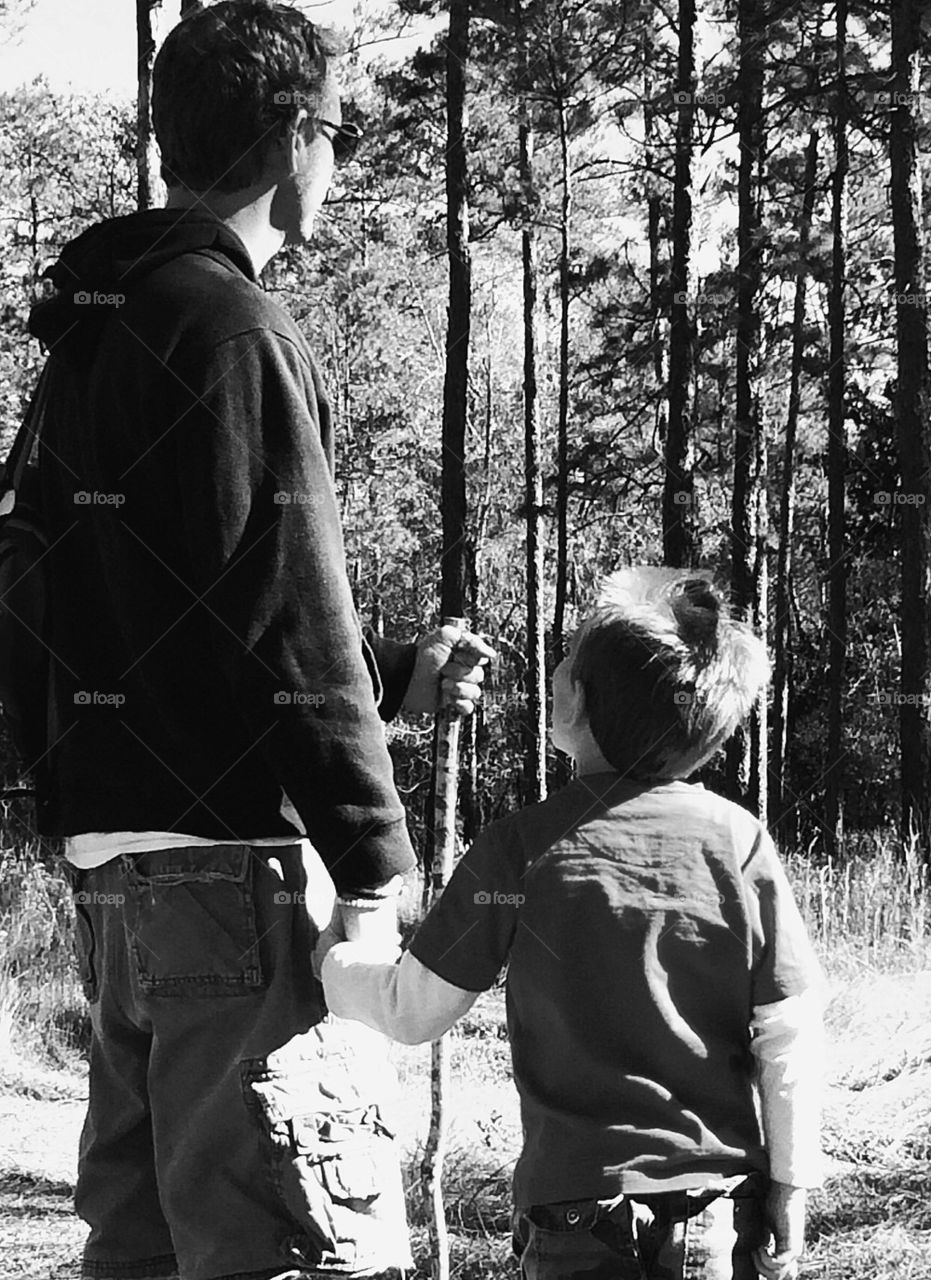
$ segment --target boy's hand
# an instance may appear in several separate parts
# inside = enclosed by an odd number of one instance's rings
[[[479,637],[451,626],[443,626],[421,638],[417,643],[418,651],[413,672],[402,706],[403,710],[410,713],[432,713],[436,711],[438,686],[441,690],[443,704],[452,707],[461,715],[471,714],[480,697],[485,665],[496,656],[495,650]]]
[[[363,943],[392,962],[399,952],[400,944],[397,919],[397,895],[393,894],[389,897],[348,903],[338,900],[331,920],[319,935],[312,957],[312,969],[315,977],[320,979],[324,958],[333,947],[345,941]],[[402,878],[395,877],[399,886]]]
[[[804,1248],[804,1235],[807,1192],[805,1188],[791,1186],[773,1181],[766,1199],[766,1214],[774,1242],[754,1252],[754,1261],[761,1276],[766,1280],[795,1280],[798,1273],[798,1262]]]
[[[340,932],[341,926],[338,909],[329,924],[320,933],[311,959],[313,975],[319,980],[321,976],[322,963],[329,951],[340,942],[345,941],[345,936]]]
[[[338,900],[339,931],[346,941],[364,943],[375,948],[396,951],[399,945],[397,912],[398,894],[402,885],[402,877],[396,876],[384,887],[379,897],[368,899]]]

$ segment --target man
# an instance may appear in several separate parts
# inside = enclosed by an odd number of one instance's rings
[[[101,223],[67,246],[52,273],[57,295],[35,309],[30,327],[50,349],[51,388],[39,464],[49,521],[55,726],[49,791],[39,803],[43,830],[64,836],[75,881],[81,957],[93,1024],[89,1110],[82,1139],[76,1206],[91,1228],[82,1266],[85,1280],[248,1280],[377,1270],[403,1261],[403,1244],[386,1245],[401,1192],[372,1092],[351,1075],[353,1048],[328,1021],[309,963],[317,930],[330,919],[334,883],[350,935],[381,931],[397,879],[414,861],[378,715],[432,707],[441,675],[448,698],[467,711],[477,697],[487,645],[445,627],[416,647],[362,639],[350,594],[332,482],[333,439],[327,402],[305,337],[255,281],[278,248],[307,240],[331,178],[335,147],[347,144],[327,38],[296,10],[267,0],[226,0],[183,21],[166,39],[155,70],[154,119],[170,194],[168,208]]]

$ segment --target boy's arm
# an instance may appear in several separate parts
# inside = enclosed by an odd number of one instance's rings
[[[820,1110],[823,1061],[822,995],[816,988],[775,1003],[755,1007],[751,1024],[751,1051],[756,1059],[765,1145],[769,1156],[771,1177],[781,1183],[801,1187],[815,1187],[821,1184]]]
[[[760,1251],[756,1261],[762,1274],[770,1280],[793,1274],[792,1266],[803,1251],[806,1189],[821,1184],[820,1114],[823,1049],[822,997],[816,988],[780,1001],[754,1007],[751,1025],[751,1050],[757,1062],[765,1147],[769,1155],[772,1184],[767,1200],[769,1223],[774,1239],[772,1247]]]
[[[397,948],[336,945],[323,958],[321,974],[329,1007],[337,1016],[352,1017],[410,1044],[435,1039],[471,1006],[478,993],[492,986],[507,959],[516,926],[521,895],[523,858],[518,840],[508,837],[506,824],[500,822],[483,831],[458,864],[450,880],[418,930],[399,965],[385,962],[397,958]]]
[[[347,942],[335,945],[322,961],[321,976],[328,1008],[335,1016],[354,1019],[405,1044],[417,1044],[435,1040],[451,1027],[473,1004],[479,993],[459,988],[439,977],[407,951],[402,955],[399,963],[384,962],[384,952],[378,953],[364,944]]]

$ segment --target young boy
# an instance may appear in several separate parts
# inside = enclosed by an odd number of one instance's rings
[[[338,943],[323,960],[322,975],[329,1008],[411,1044],[434,1039],[455,1022],[507,964],[507,1014],[515,1081],[520,1094],[524,1143],[514,1174],[515,1242],[527,1280],[691,1280],[790,1280],[802,1249],[806,1189],[819,1182],[820,971],[771,839],[749,812],[685,780],[719,748],[748,714],[768,675],[764,645],[747,627],[729,619],[709,580],[692,572],[631,568],[610,578],[594,611],[577,632],[553,679],[553,741],[574,758],[577,778],[550,798],[491,825],[468,851],[399,963],[382,963],[358,944]],[[759,1087],[762,1134],[755,1105],[754,1079]]]

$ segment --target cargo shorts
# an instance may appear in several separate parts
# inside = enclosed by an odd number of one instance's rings
[[[79,962],[92,1020],[88,1110],[80,1144],[75,1206],[90,1228],[83,1259],[83,1280],[267,1280],[280,1276],[374,1275],[411,1265],[400,1166],[388,1105],[392,1077],[385,1040],[362,1025],[329,1017],[310,962],[317,935],[307,885],[319,881],[320,861],[305,841],[285,848],[233,844],[122,855],[91,871],[69,869],[74,888]]]

